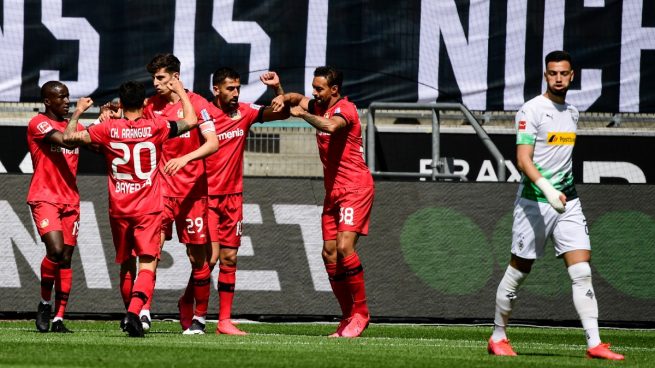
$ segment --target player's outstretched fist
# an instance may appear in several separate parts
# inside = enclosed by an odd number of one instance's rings
[[[122,115],[122,111],[118,103],[107,102],[100,107],[100,114],[98,118],[98,122],[103,122],[110,119],[116,118],[120,118]]]
[[[93,100],[89,97],[82,97],[77,101],[76,108],[79,112],[83,112],[87,110],[89,107],[93,105]]]
[[[260,78],[261,82],[268,86],[272,86],[275,87],[279,86],[280,82],[279,76],[278,76],[276,72],[272,71],[268,71],[264,73],[260,76]]]
[[[283,110],[285,106],[285,102],[284,95],[279,95],[272,99],[271,103],[270,105],[273,110],[273,112],[278,112]]]
[[[301,116],[307,112],[301,107],[299,106],[292,106],[290,110],[290,114],[295,117],[303,117]]]

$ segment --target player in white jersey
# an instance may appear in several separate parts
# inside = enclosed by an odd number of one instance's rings
[[[588,357],[613,360],[623,360],[624,356],[611,351],[608,344],[602,343],[599,336],[598,319],[598,308],[595,293],[592,285],[590,264],[591,251],[586,222],[573,182],[572,167],[572,153],[576,137],[578,110],[573,106],[565,102],[566,93],[574,76],[570,55],[564,51],[553,51],[545,57],[547,91],[525,103],[516,115],[517,143],[517,164],[523,175],[515,203],[510,263],[497,289],[494,329],[488,343],[488,353],[495,355],[512,356],[516,355],[506,336],[506,328],[519,287],[529,273],[535,260],[543,256],[546,239],[551,237],[555,246],[556,255],[563,259],[572,282],[573,301],[585,331]]]

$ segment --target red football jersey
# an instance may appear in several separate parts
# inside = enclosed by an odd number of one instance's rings
[[[162,187],[162,192],[164,196],[183,198],[201,198],[207,196],[207,179],[204,160],[196,160],[190,162],[174,175],[168,175],[163,172],[163,164],[160,168],[163,180]],[[174,158],[180,157],[195,150],[201,146],[204,141],[201,133],[208,127],[214,128],[212,124],[201,125],[202,122],[212,120],[207,108],[209,104],[205,98],[188,90],[188,95],[196,112],[199,124],[199,129],[192,129],[176,138],[166,141],[163,148],[162,159],[164,163]],[[159,94],[149,98],[143,114],[145,118],[151,119],[157,117],[161,117],[170,121],[177,121],[183,117],[183,110],[181,101],[171,104]]]
[[[79,156],[79,148],[69,149],[45,141],[44,138],[56,130],[63,133],[69,120],[59,121],[52,120],[43,114],[39,114],[28,122],[27,133],[27,140],[33,168],[33,174],[28,192],[27,201],[45,201],[53,203],[72,204],[78,204],[80,200],[76,180]],[[84,130],[84,126],[78,123],[77,130]]]
[[[170,130],[169,121],[161,118],[149,119],[142,118],[135,121],[124,119],[111,119],[100,124],[89,127],[88,131],[92,141],[100,145],[100,150],[104,154],[108,171],[109,213],[111,217],[133,217],[145,214],[161,212],[163,208],[163,201],[161,190],[160,174],[158,168],[161,159],[163,142],[168,138]]]
[[[363,157],[362,133],[360,120],[355,105],[344,96],[326,111],[310,100],[310,113],[328,118],[339,116],[345,120],[347,125],[339,130],[332,134],[317,130],[317,140],[320,158],[323,164],[324,172],[324,182],[327,192],[334,188],[363,187],[373,185],[373,179]]]
[[[214,118],[216,132],[219,142],[219,152],[206,158],[207,173],[209,188],[208,195],[220,195],[238,193],[243,192],[243,160],[246,141],[250,127],[261,119],[260,113],[264,107],[255,104],[239,103],[238,109],[230,115],[226,114],[214,104],[210,104],[210,113]]]

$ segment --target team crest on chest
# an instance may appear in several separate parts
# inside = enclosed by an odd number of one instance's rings
[[[237,120],[241,119],[241,112],[238,110],[235,111],[229,114],[229,117],[233,120]]]
[[[330,117],[329,111],[328,113],[327,111],[324,115],[324,118],[329,119]]]
[[[177,113],[177,117],[181,119],[182,118],[184,117],[183,109],[179,108],[181,109],[178,109]]]
[[[44,228],[48,227],[49,223],[49,220],[46,218],[47,219],[43,219],[39,224],[40,228]]]

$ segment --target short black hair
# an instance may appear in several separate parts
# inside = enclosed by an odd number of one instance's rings
[[[121,104],[125,110],[136,110],[143,107],[144,102],[145,98],[145,86],[141,82],[135,81],[129,81],[122,84],[119,88],[119,96]]]
[[[553,62],[568,61],[571,66],[572,69],[573,67],[572,58],[568,52],[563,50],[558,50],[548,53],[545,57],[545,62],[544,66],[547,67],[548,63]]]
[[[154,56],[153,58],[146,66],[147,71],[151,74],[155,74],[159,69],[165,68],[165,71],[169,73],[180,72],[180,68],[181,64],[180,60],[172,54],[168,53],[161,53]]]
[[[58,81],[49,81],[45,83],[44,83],[40,91],[41,99],[42,101],[46,99],[51,91],[57,88],[62,88],[67,87],[62,82]]]
[[[233,79],[240,79],[239,73],[235,70],[231,68],[227,67],[220,67],[213,73],[212,82],[212,86],[217,86],[221,84],[224,80],[228,78]]]
[[[315,69],[314,73],[314,77],[322,77],[326,78],[329,88],[335,85],[339,87],[338,88],[339,92],[341,92],[343,80],[343,73],[335,68],[331,66],[322,66]]]

